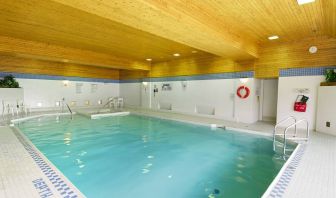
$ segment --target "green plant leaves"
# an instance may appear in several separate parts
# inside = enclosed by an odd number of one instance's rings
[[[15,80],[14,76],[10,75],[6,76],[1,80],[0,78],[0,88],[19,88],[19,83]]]
[[[336,82],[336,72],[333,70],[327,70],[325,76],[326,78],[326,82]]]

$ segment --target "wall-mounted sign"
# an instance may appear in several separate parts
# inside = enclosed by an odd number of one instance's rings
[[[172,89],[171,85],[167,83],[163,83],[165,84],[162,84],[162,91],[171,91]]]

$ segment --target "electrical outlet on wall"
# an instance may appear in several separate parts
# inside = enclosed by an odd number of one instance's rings
[[[330,127],[331,125],[331,124],[328,120],[326,123],[326,127]]]

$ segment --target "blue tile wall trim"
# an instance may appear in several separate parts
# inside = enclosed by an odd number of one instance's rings
[[[332,66],[328,67],[321,67],[303,68],[299,68],[285,69],[281,69],[279,75],[281,77],[301,76],[315,76],[324,75],[326,71],[326,70],[331,69],[336,69],[336,66]]]
[[[183,76],[171,77],[149,78],[140,79],[124,80],[101,79],[93,78],[70,77],[60,76],[44,75],[26,74],[20,73],[4,72],[0,72],[0,78],[1,78],[7,75],[12,75],[16,78],[20,79],[33,79],[56,80],[63,80],[78,81],[91,82],[114,83],[134,83],[146,81],[151,82],[177,81],[181,81],[202,80],[225,79],[248,78],[253,78],[254,76],[254,71],[248,71],[244,72],[231,72],[227,73],[209,74],[203,75]]]
[[[0,78],[10,74],[17,78],[28,79],[34,79],[57,80],[65,80],[76,81],[91,82],[114,83],[134,83],[146,81],[149,82],[153,82],[176,81],[184,81],[201,80],[224,79],[249,78],[254,78],[254,71],[247,71],[245,72],[235,72],[212,74],[185,76],[169,77],[147,78],[142,79],[122,80],[105,79],[93,78],[71,77],[60,76],[28,74],[8,72],[0,72]],[[281,69],[279,73],[279,77],[303,76],[316,76],[325,74],[326,70],[331,69],[336,69],[336,66],[330,66],[328,67],[321,67],[303,68]]]
[[[35,79],[54,80],[65,80],[74,81],[93,82],[112,83],[119,83],[119,80],[106,79],[92,78],[71,77],[60,76],[44,75],[26,74],[20,73],[4,72],[0,72],[0,78],[2,78],[7,75],[12,75],[16,78],[20,79]]]
[[[286,190],[298,166],[304,154],[306,147],[306,145],[302,144],[298,149],[298,150],[293,158],[285,169],[285,170],[280,177],[280,178],[277,182],[274,187],[271,191],[268,197],[271,198],[279,198],[283,197]]]
[[[202,75],[182,76],[170,77],[150,78],[139,79],[129,80],[120,80],[120,83],[134,83],[146,81],[149,82],[155,82],[174,81],[185,81],[200,80],[204,80],[223,79],[227,79],[246,78],[253,78],[254,76],[254,71],[248,71],[244,72],[232,72],[226,73],[210,74]]]
[[[48,165],[48,164],[40,155],[25,139],[18,131],[14,128],[13,132],[18,139],[27,151],[34,161],[45,175],[54,186],[55,188],[63,198],[77,198],[79,197],[74,191],[62,178],[53,168]],[[48,197],[52,195],[53,194],[47,193],[49,194],[40,194],[40,197]],[[34,183],[35,179],[34,181],[31,181]]]

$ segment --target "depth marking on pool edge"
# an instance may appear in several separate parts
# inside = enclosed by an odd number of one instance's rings
[[[49,187],[48,186],[42,178],[39,178],[32,181],[32,183],[33,183],[35,187],[39,192],[40,197],[44,198],[52,196],[53,194]]]
[[[275,198],[279,198],[283,197],[284,193],[288,186],[301,160],[306,148],[306,144],[305,146],[304,144],[300,146],[294,157],[289,163],[285,170],[268,196],[268,197]]]
[[[14,134],[18,139],[35,162],[41,170],[53,185],[55,189],[59,192],[62,197],[67,198],[78,198],[79,196],[75,194],[75,191],[69,187],[65,181],[59,176],[56,171],[52,169],[33,147],[29,144],[15,128],[11,128],[14,130],[12,130]],[[39,190],[40,197],[45,198],[51,196],[48,194],[41,194]],[[33,180],[35,181],[32,181],[35,187],[35,188],[39,189],[36,185],[37,180]],[[47,185],[43,180],[42,180],[45,184],[46,185]]]

